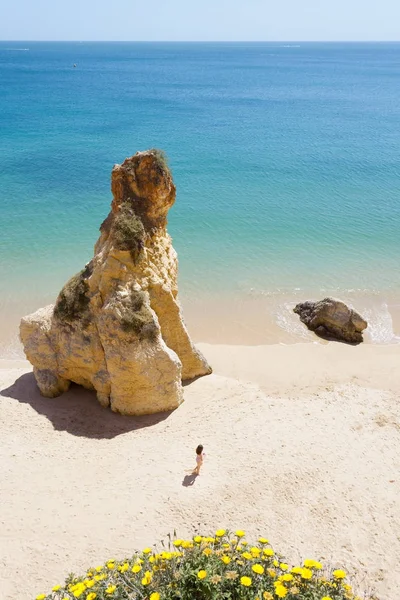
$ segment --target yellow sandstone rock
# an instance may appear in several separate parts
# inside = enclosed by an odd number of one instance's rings
[[[157,149],[138,153],[112,169],[112,185],[113,199],[110,213],[102,224],[93,259],[63,287],[54,305],[39,310],[21,320],[20,335],[27,358],[33,364],[36,381],[43,396],[55,397],[67,390],[71,381],[96,391],[99,403],[121,413],[133,415],[147,414],[174,409],[183,401],[182,381],[210,373],[211,369],[204,357],[193,345],[183,322],[177,295],[177,256],[166,229],[168,211],[175,201],[176,190],[163,154]]]

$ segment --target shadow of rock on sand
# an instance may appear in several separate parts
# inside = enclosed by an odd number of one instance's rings
[[[55,430],[64,431],[76,436],[101,439],[110,439],[125,433],[152,426],[168,418],[173,411],[137,417],[120,415],[102,407],[97,401],[95,392],[87,390],[75,384],[71,385],[70,389],[59,397],[51,399],[42,397],[39,392],[33,373],[26,373],[20,377],[9,387],[0,391],[0,395],[6,397],[14,399],[22,403],[30,404],[36,412],[48,418],[52,423]]]

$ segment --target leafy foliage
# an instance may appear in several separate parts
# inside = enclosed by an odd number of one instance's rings
[[[267,539],[260,538],[257,545],[252,546],[245,541],[243,530],[231,535],[223,530],[217,530],[213,536],[194,536],[192,540],[170,539],[162,549],[147,548],[120,562],[110,558],[105,565],[90,568],[84,577],[70,577],[64,586],[54,586],[52,593],[38,595],[36,600],[59,600],[79,598],[86,600],[275,600],[282,598],[289,600],[361,600],[346,581],[346,573],[340,569],[331,570],[324,568],[320,562],[310,559],[305,560],[302,566],[289,567],[278,554],[273,551]],[[364,596],[365,600],[374,600],[373,596]]]

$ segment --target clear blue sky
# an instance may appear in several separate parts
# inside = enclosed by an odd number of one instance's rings
[[[298,40],[400,40],[400,0],[69,0],[0,0],[0,40],[118,40],[147,41],[168,40],[175,41],[223,40],[263,41]]]

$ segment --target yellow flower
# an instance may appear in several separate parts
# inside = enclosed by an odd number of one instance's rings
[[[294,579],[293,575],[289,573],[286,573],[280,577],[281,580],[286,582],[291,581]]]
[[[114,593],[116,589],[116,586],[114,585],[109,586],[106,590],[106,593],[110,595]]]
[[[128,563],[124,563],[123,565],[119,567],[119,571],[122,573],[126,572],[129,568],[129,567]]]
[[[160,594],[157,592],[153,592],[150,596],[150,600],[160,600]]]
[[[97,575],[93,578],[97,581],[101,581],[105,579],[106,577],[106,575],[104,574],[100,574],[102,575]]]
[[[324,600],[332,600],[331,597],[327,596],[325,596],[321,599]]]
[[[106,563],[107,568],[111,570],[115,568],[115,564],[114,561],[110,561]]]
[[[263,599],[266,600],[273,600],[273,595],[269,592],[265,591],[263,594]]]
[[[143,554],[150,554],[151,552],[151,548],[147,548],[149,547],[145,548],[143,551]]]
[[[96,593],[92,592],[87,595],[86,600],[95,600],[96,596],[97,596]]]
[[[262,565],[258,564],[254,564],[252,567],[253,572],[255,572],[257,574],[262,575],[264,572],[264,567]]]
[[[312,559],[307,559],[305,560],[304,561],[304,566],[307,568],[313,568],[314,566],[314,562],[316,562]]]
[[[43,600],[47,597],[46,596],[45,594],[41,594],[37,596],[36,599],[37,600]]]
[[[173,544],[176,547],[180,547],[182,545],[182,541],[184,540],[178,539],[174,541]]]
[[[288,566],[286,563],[281,563],[280,566],[281,570],[285,571],[288,570],[289,567]]]
[[[207,575],[207,571],[205,570],[200,570],[197,575],[200,580],[205,579]]]
[[[226,531],[225,529],[220,529],[218,530],[217,530],[215,534],[217,538],[218,537],[221,537],[225,535]]]
[[[203,554],[207,556],[211,555],[213,552],[213,550],[209,548],[205,548],[203,551]]]
[[[280,585],[275,587],[275,594],[280,598],[284,598],[287,594],[288,593],[286,588],[282,585]]]
[[[200,543],[202,541],[202,537],[199,535],[198,535],[193,538],[196,543]]]
[[[61,585],[56,585],[54,586],[53,586],[52,590],[53,592],[57,592],[59,589],[60,591]]]
[[[271,548],[267,548],[263,550],[264,555],[270,557],[274,555],[274,553],[272,549]]]
[[[241,545],[243,546],[247,546],[248,544],[248,542],[246,540],[242,539],[241,540]]]
[[[86,587],[85,583],[81,582],[78,583],[70,587],[70,591],[71,591],[74,597],[78,598],[82,595],[86,588]]]
[[[308,568],[314,568],[318,570],[322,569],[323,567],[323,565],[319,562],[312,559],[306,559],[304,562],[304,566]]]
[[[276,573],[274,569],[267,569],[267,571],[268,575],[272,578],[275,578],[276,577]]]
[[[338,569],[334,571],[333,572],[333,576],[337,579],[343,579],[346,577],[346,573],[344,570]]]
[[[228,565],[231,561],[230,557],[229,557],[225,555],[221,557],[222,562],[226,565]]]
[[[245,536],[245,532],[242,530],[237,530],[235,533],[238,538],[241,538]]]
[[[95,567],[96,572],[100,572],[103,568],[102,566],[99,566]]]
[[[142,579],[142,585],[148,585],[151,583],[152,579],[152,575],[150,571],[146,571],[144,576]]]
[[[269,540],[267,538],[261,537],[260,537],[258,541],[259,541],[260,544],[265,544],[269,543]]]
[[[291,572],[295,574],[299,574],[301,575],[303,570],[302,567],[298,566],[296,566],[292,568]]]
[[[246,587],[250,587],[252,583],[252,579],[251,578],[246,576],[242,576],[240,579],[241,586],[242,585]]]
[[[306,568],[303,568],[301,572],[301,577],[306,580],[307,580],[311,579],[313,574],[311,570]]]
[[[252,547],[250,550],[252,554],[253,557],[256,558],[261,554],[261,550],[260,549],[256,547]]]
[[[253,557],[252,556],[249,552],[245,552],[241,555],[247,560],[252,560]]]

